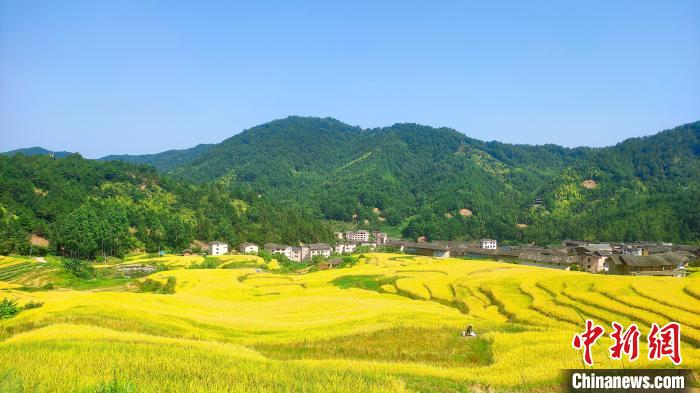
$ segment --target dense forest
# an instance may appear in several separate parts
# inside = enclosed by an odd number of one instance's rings
[[[120,256],[134,248],[154,252],[160,249],[178,251],[190,247],[194,240],[204,241],[221,240],[235,245],[243,241],[266,242],[328,241],[332,235],[330,227],[301,208],[284,206],[253,194],[236,194],[215,183],[196,185],[158,175],[152,167],[118,162],[101,162],[84,159],[76,154],[61,159],[42,155],[27,156],[19,154],[0,158],[0,254],[29,252],[29,234],[49,238],[52,252],[88,259],[101,255]],[[40,253],[48,250],[33,250]]]
[[[367,228],[396,228],[409,238],[424,236],[430,239],[470,239],[487,236],[504,241],[550,243],[566,238],[619,241],[658,240],[677,242],[698,242],[700,234],[700,121],[647,137],[630,139],[607,148],[566,148],[554,145],[533,146],[478,141],[449,128],[435,128],[414,124],[396,124],[386,128],[360,129],[329,118],[290,117],[254,127],[202,151],[188,150],[186,164],[172,165],[183,153],[128,157],[135,162],[144,161],[175,177],[196,182],[215,181],[229,189],[263,194],[274,200],[303,206],[327,219],[354,223]]]
[[[6,232],[10,226],[55,238],[58,247],[70,236],[63,233],[83,221],[101,222],[90,214],[113,215],[128,230],[123,243],[152,249],[163,243],[170,247],[184,247],[190,240],[269,241],[311,241],[327,239],[332,231],[329,224],[388,230],[408,238],[451,239],[495,238],[504,243],[553,243],[565,238],[606,241],[660,240],[678,243],[700,242],[700,121],[647,137],[630,139],[607,148],[516,145],[475,140],[452,129],[405,124],[366,130],[328,118],[289,117],[248,129],[220,143],[142,156],[109,156],[96,163],[73,156],[61,159],[16,156],[1,159],[2,205]]]

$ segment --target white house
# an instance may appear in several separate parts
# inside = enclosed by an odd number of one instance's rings
[[[258,246],[252,243],[244,243],[240,244],[239,249],[241,253],[258,253],[259,249]]]
[[[308,246],[309,252],[309,257],[312,258],[317,255],[320,255],[325,257],[329,257],[332,249],[330,245],[323,243],[316,243]]]
[[[479,243],[480,243],[480,248],[483,249],[496,250],[497,248],[497,241],[492,239],[481,239]]]
[[[288,258],[290,259],[292,252],[292,247],[287,245],[281,245],[270,243],[268,243],[264,245],[264,249],[269,252],[274,254],[275,253],[283,254],[284,255]]]
[[[359,230],[355,231],[349,231],[345,232],[345,237],[347,241],[354,242],[367,242],[369,239],[369,232],[366,230]]]
[[[292,246],[287,250],[289,250],[287,254],[286,255],[288,259],[295,261],[300,262],[307,259],[308,253],[308,247],[298,247]]]
[[[352,243],[339,243],[334,246],[334,249],[335,253],[340,254],[349,254],[355,251],[356,247],[356,244]]]
[[[221,242],[212,242],[208,243],[208,254],[216,256],[221,255],[228,253],[228,244]]]

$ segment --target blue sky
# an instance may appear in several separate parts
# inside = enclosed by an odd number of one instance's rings
[[[254,125],[293,114],[334,117],[350,124],[371,127],[407,122],[452,127],[474,138],[518,143],[602,146],[700,119],[700,1],[500,2],[427,1],[367,2],[186,2],[0,1],[0,151],[37,145],[56,150],[78,151],[88,158],[115,153],[145,153],[217,142]]]

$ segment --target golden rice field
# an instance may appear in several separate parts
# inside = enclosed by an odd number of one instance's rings
[[[109,381],[137,392],[440,392],[561,391],[560,370],[582,367],[581,354],[571,347],[572,336],[583,330],[583,319],[591,318],[610,331],[610,322],[637,323],[645,336],[651,323],[664,324],[672,320],[682,323],[682,367],[700,371],[700,278],[670,278],[603,276],[484,261],[419,257],[391,254],[367,254],[355,266],[302,274],[280,274],[250,266],[251,256],[233,256],[226,262],[241,262],[240,268],[186,269],[189,265],[201,262],[201,257],[163,257],[161,262],[173,270],[157,272],[148,278],[164,281],[169,275],[177,278],[176,294],[135,293],[127,284],[98,291],[58,288],[47,291],[30,286],[41,283],[41,276],[55,274],[51,268],[23,265],[24,273],[0,275],[0,297],[17,298],[21,305],[31,301],[45,303],[41,308],[24,310],[11,319],[0,320],[0,392],[94,392]],[[613,361],[606,355],[610,340],[602,338],[594,348],[595,367],[610,368],[674,367],[669,360],[646,361],[646,342],[642,340],[640,361]],[[23,263],[28,260],[0,256],[0,273]],[[464,339],[459,332],[471,323],[479,336]]]

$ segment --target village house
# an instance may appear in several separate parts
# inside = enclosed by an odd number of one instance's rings
[[[331,253],[332,248],[330,245],[323,243],[316,243],[308,246],[309,252],[309,257],[310,259],[318,255],[325,257],[329,257]]]
[[[449,245],[432,242],[405,242],[401,244],[400,249],[405,252],[411,254],[426,256],[436,257],[441,258],[450,258],[450,250]]]
[[[585,246],[591,248],[592,248],[604,253],[610,253],[610,255],[613,251],[613,246],[609,243],[589,243]]]
[[[288,258],[288,259],[292,259],[292,247],[287,245],[280,245],[272,243],[267,243],[264,245],[264,249],[268,252],[273,254],[278,253],[276,254],[281,254]]]
[[[590,242],[575,240],[567,240],[569,239],[562,241],[562,245],[566,248],[569,249],[574,249],[578,247],[584,246],[588,246]]]
[[[333,249],[330,245],[323,243],[318,243],[309,245],[297,246],[280,245],[269,243],[264,246],[265,250],[271,253],[278,253],[283,255],[290,260],[298,262],[310,261],[314,256],[319,255],[326,257],[330,256]]]
[[[536,250],[527,250],[519,253],[518,258],[522,265],[542,267],[564,270],[572,270],[572,267],[576,265],[573,257],[560,250],[552,250],[544,249]]]
[[[684,252],[669,252],[660,254],[636,256],[634,255],[612,255],[605,262],[608,267],[608,274],[631,275],[646,275],[669,276],[681,277],[685,276],[685,266],[690,259],[688,254]]]
[[[484,249],[495,250],[497,249],[497,241],[492,239],[483,239],[479,240],[480,248]]]
[[[349,254],[355,251],[356,247],[356,244],[352,243],[339,243],[334,246],[334,252],[338,254]]]
[[[286,255],[288,259],[293,261],[300,262],[307,260],[309,252],[308,247],[302,246],[301,247],[297,246],[290,246]]]
[[[387,240],[388,240],[388,236],[386,233],[379,231],[372,231],[372,236],[375,240],[376,244],[386,244]]]
[[[630,255],[641,256],[645,253],[644,252],[643,248],[639,247],[629,246],[623,246],[621,249],[621,253],[624,255]]]
[[[575,256],[573,260],[578,264],[581,270],[593,273],[607,273],[607,267],[605,263],[608,257],[612,255],[612,248],[609,248],[610,252],[604,248],[599,248],[590,243],[590,245],[578,247],[575,250]]]
[[[215,241],[216,242],[212,242],[208,243],[208,254],[214,256],[223,255],[228,253],[228,244],[226,243]]]
[[[354,242],[367,242],[369,239],[369,232],[366,230],[359,230],[355,231],[349,231],[345,232],[345,238],[347,241]]]
[[[240,252],[250,254],[254,253],[258,253],[259,249],[257,245],[252,243],[241,243],[239,247]]]

